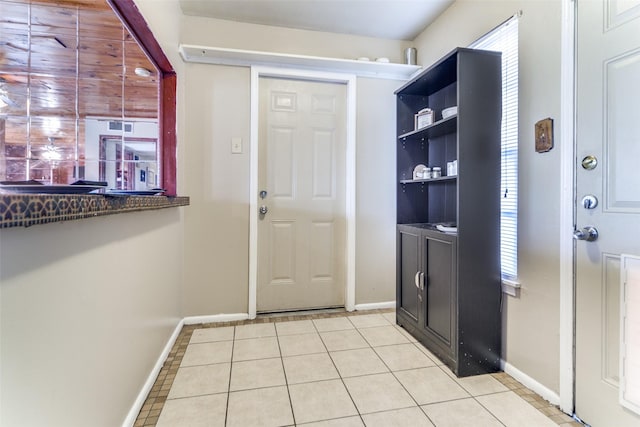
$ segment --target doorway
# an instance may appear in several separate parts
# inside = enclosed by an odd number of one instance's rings
[[[251,142],[249,308],[249,317],[254,319],[257,311],[276,311],[337,306],[343,306],[349,311],[354,309],[355,283],[355,76],[295,70],[254,67],[252,71],[251,110],[252,131]],[[271,111],[271,127],[261,128],[263,117],[262,111]],[[298,116],[296,109],[304,104],[309,112]],[[339,117],[334,124],[331,117]]]

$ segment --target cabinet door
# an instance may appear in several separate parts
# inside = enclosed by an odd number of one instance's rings
[[[431,332],[448,348],[453,351],[455,325],[456,271],[456,239],[452,236],[429,234],[423,235],[423,247],[425,264],[424,273],[424,327]]]
[[[397,309],[408,315],[417,323],[419,315],[420,301],[419,289],[416,285],[416,276],[420,270],[421,265],[420,260],[420,232],[398,229],[397,256],[397,263],[398,267],[397,276]]]

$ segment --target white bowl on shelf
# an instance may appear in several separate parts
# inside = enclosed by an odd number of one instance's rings
[[[458,107],[456,106],[452,107],[450,107],[442,110],[442,118],[445,119],[446,119],[457,114]]]

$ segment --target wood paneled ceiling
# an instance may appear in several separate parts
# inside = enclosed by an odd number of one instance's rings
[[[19,117],[55,116],[61,119],[92,116],[102,117],[158,119],[158,72],[105,0],[0,0],[0,99],[7,105],[0,110],[0,115]],[[135,73],[136,68],[148,69],[152,75],[143,78]]]

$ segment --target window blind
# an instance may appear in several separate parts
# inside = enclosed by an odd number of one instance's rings
[[[469,46],[475,49],[489,50],[502,52],[502,114],[501,137],[501,216],[500,227],[501,269],[503,279],[517,280],[517,222],[518,200],[518,18],[519,14],[511,18]]]

